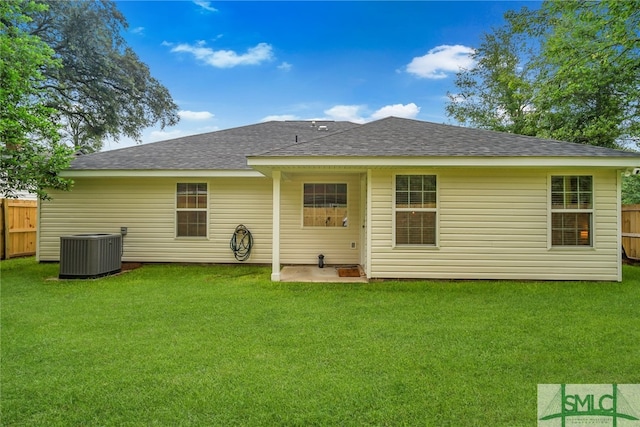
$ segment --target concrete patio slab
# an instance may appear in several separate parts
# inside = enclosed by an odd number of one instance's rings
[[[361,275],[358,277],[340,277],[338,274],[338,269],[345,266],[335,266],[327,265],[322,268],[320,268],[314,265],[296,265],[294,266],[284,266],[280,273],[280,281],[285,282],[313,282],[336,283],[367,283],[368,281],[361,269]]]

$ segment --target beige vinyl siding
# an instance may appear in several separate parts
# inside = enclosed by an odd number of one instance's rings
[[[40,233],[38,245],[38,256],[40,261],[59,261],[59,239],[61,235],[92,233],[119,233],[121,225],[129,228],[123,241],[125,261],[164,262],[227,263],[236,262],[228,242],[237,225],[244,224],[253,234],[254,244],[249,263],[271,263],[272,217],[271,179],[265,178],[74,178],[75,184],[71,192],[52,192],[53,200],[40,203]],[[188,237],[176,237],[176,186],[177,182],[202,182],[208,184],[208,238]]]
[[[358,264],[360,260],[360,174],[321,174],[315,175],[299,174],[287,176],[282,182],[281,189],[281,237],[280,246],[281,264],[316,264],[318,260],[318,254],[324,254],[326,264]],[[303,183],[347,183],[348,227],[303,227],[302,223],[303,207]],[[355,242],[356,248],[351,248],[351,242]]]
[[[618,280],[617,215],[617,172],[612,170],[480,169],[443,169],[428,170],[373,170],[371,176],[371,278],[422,278],[576,280]],[[551,248],[549,241],[549,179],[550,175],[589,174],[594,177],[595,206],[594,213],[594,246],[590,248]],[[403,247],[393,245],[393,185],[395,173],[408,174],[438,174],[438,236],[437,247]]]

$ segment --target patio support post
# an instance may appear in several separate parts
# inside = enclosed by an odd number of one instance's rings
[[[368,168],[366,179],[366,252],[366,260],[365,273],[368,278],[370,278],[372,273],[372,192],[373,194],[372,185],[372,170]]]
[[[280,211],[281,171],[273,171],[272,174],[273,185],[272,194],[272,203],[273,207],[272,218],[272,268],[271,281],[280,281]]]

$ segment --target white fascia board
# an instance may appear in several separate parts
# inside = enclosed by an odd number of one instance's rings
[[[61,172],[60,176],[72,178],[75,177],[264,177],[263,174],[255,170],[66,170]]]
[[[594,167],[617,168],[632,168],[640,166],[640,157],[499,157],[457,157],[452,157],[248,157],[248,165],[257,169],[263,167],[272,168],[291,167],[369,167],[441,167]]]

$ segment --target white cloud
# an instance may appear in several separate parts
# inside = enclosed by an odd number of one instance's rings
[[[405,105],[401,104],[396,104],[384,106],[380,108],[367,117],[362,111],[367,109],[365,106],[353,105],[338,105],[324,111],[329,120],[348,121],[360,124],[392,116],[404,118],[415,118],[421,110],[415,103],[410,103]]]
[[[131,33],[139,35],[143,35],[145,30],[145,27],[140,27],[142,26],[131,29]]]
[[[230,68],[242,65],[256,65],[273,59],[273,51],[272,46],[266,43],[260,43],[254,47],[250,48],[243,54],[239,54],[231,50],[214,50],[206,46],[205,41],[198,41],[195,45],[185,44],[179,44],[171,48],[171,52],[183,52],[192,54],[195,58],[204,62],[207,64],[217,68]],[[171,43],[163,42],[163,45],[169,46],[173,46]]]
[[[287,62],[282,62],[277,68],[284,71],[290,71],[293,65]]]
[[[211,113],[207,111],[201,111],[199,112],[184,110],[177,112],[181,119],[188,120],[206,120],[210,119],[214,117],[214,114]]]
[[[404,105],[402,104],[397,104],[385,106],[381,108],[376,111],[371,115],[371,119],[375,120],[391,116],[403,118],[415,118],[418,114],[420,112],[420,108],[414,103]]]
[[[270,115],[266,116],[260,120],[260,122],[275,121],[298,120],[316,120],[320,121],[324,120],[345,121],[362,124],[372,121],[392,116],[404,118],[414,118],[420,113],[420,107],[413,103],[405,104],[396,104],[384,106],[376,110],[371,114],[366,114],[370,111],[366,105],[336,105],[328,109],[324,110],[324,115],[320,116],[303,116],[292,114]],[[303,109],[309,109],[305,105]]]
[[[211,5],[211,1],[201,0],[194,0],[193,2],[197,5],[206,10],[212,12],[217,12],[218,10],[212,6]]]
[[[356,123],[365,123],[367,120],[363,118],[360,114],[360,112],[363,108],[363,106],[353,105],[338,105],[324,111],[330,120],[343,121],[350,121]]]
[[[276,121],[298,120],[300,120],[300,118],[294,115],[286,114],[282,115],[271,115],[267,116],[260,120],[261,122]]]
[[[441,45],[430,50],[423,56],[414,58],[406,67],[407,72],[421,78],[436,79],[442,79],[447,77],[449,73],[456,73],[462,68],[468,68],[473,66],[474,62],[470,55],[474,53],[474,48],[458,45]]]

